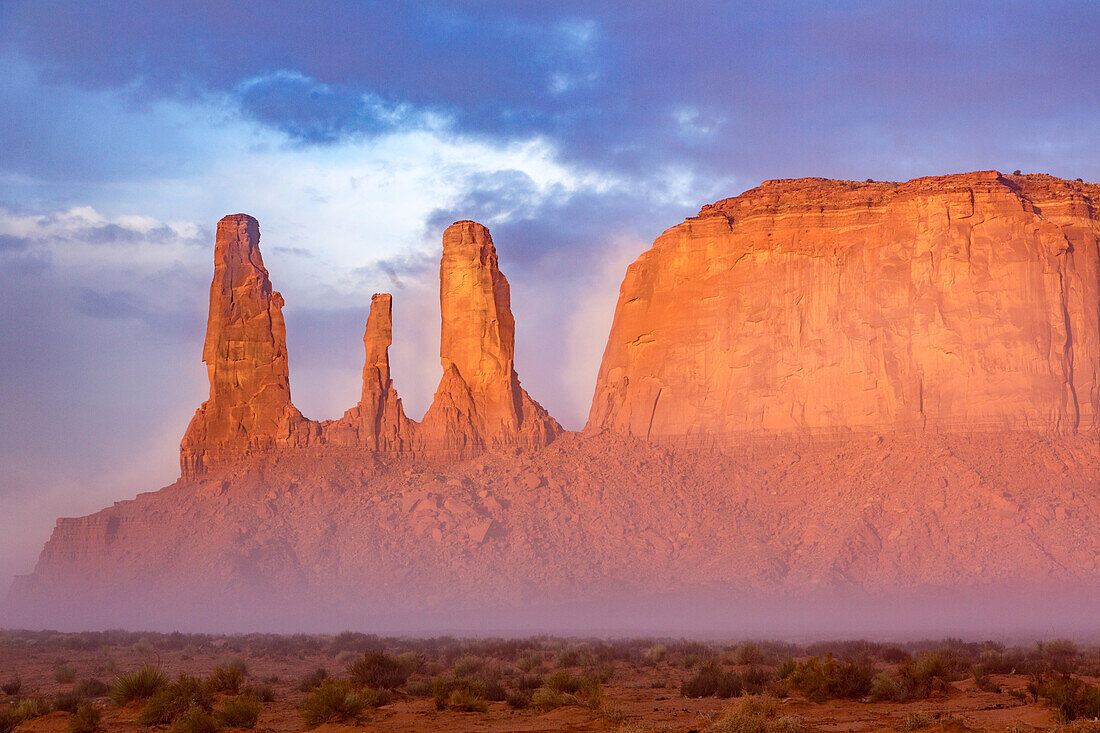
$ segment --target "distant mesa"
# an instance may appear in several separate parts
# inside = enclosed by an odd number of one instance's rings
[[[808,179],[773,181],[710,206],[660,235],[625,273],[585,430],[566,432],[521,386],[514,365],[515,328],[510,291],[488,229],[472,221],[458,221],[443,233],[440,281],[442,379],[421,422],[406,417],[390,368],[392,297],[373,295],[365,325],[362,398],[338,420],[308,420],[292,405],[282,305],[261,259],[257,220],[239,213],[218,223],[204,359],[211,391],[182,438],[180,481],[84,518],[60,519],[32,575],[20,577],[9,596],[27,624],[66,623],[67,609],[81,609],[73,624],[303,629],[371,623],[401,630],[417,623],[476,628],[495,618],[508,629],[561,616],[561,604],[592,603],[594,623],[604,624],[612,607],[642,623],[641,603],[670,624],[697,614],[703,598],[732,619],[747,600],[777,598],[817,613],[818,601],[798,605],[807,593],[851,593],[998,592],[1016,604],[1015,588],[1026,583],[1050,607],[1030,617],[1045,629],[1074,607],[1058,589],[1095,596],[1100,573],[1100,186],[1039,175],[1009,176],[989,171],[888,183]],[[984,634],[990,615],[981,601],[974,621]],[[854,615],[844,633],[865,633]],[[778,633],[768,610],[765,633]]]

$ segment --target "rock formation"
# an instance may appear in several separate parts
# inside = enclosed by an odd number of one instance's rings
[[[245,214],[225,216],[217,225],[214,260],[215,268],[210,291],[210,308],[202,359],[207,365],[210,387],[210,398],[197,410],[181,443],[181,469],[185,475],[197,472],[209,463],[226,461],[290,444],[303,418],[291,403],[282,296],[273,290],[259,250],[259,230],[257,220]]]
[[[906,183],[860,183],[814,179],[770,181],[735,198],[704,207],[697,216],[663,233],[627,271],[600,371],[588,425],[655,440],[691,442],[766,433],[808,433],[844,431],[1033,429],[1054,431],[1100,428],[1100,357],[1097,186],[1034,175],[1013,177],[984,172],[913,180]]]
[[[514,323],[507,280],[498,268],[496,251],[487,228],[468,220],[451,225],[444,234],[441,264],[441,357],[445,373],[422,425],[406,417],[390,374],[388,349],[392,342],[392,297],[388,294],[374,294],[364,334],[365,358],[361,401],[340,419],[321,422],[304,418],[291,402],[281,295],[273,290],[258,247],[259,231],[255,218],[240,214],[226,217],[218,224],[207,333],[203,354],[212,384],[210,398],[199,408],[181,443],[181,472],[189,478],[218,465],[228,465],[247,456],[302,449],[322,450],[330,446],[388,453],[414,452],[456,457],[488,448],[509,446],[542,447],[561,433],[560,425],[521,388],[514,367]]]
[[[183,477],[173,485],[78,519],[60,519],[32,574],[19,579],[10,596],[20,613],[9,623],[196,628],[346,628],[370,618],[373,629],[488,628],[494,623],[511,630],[561,622],[564,604],[592,602],[588,623],[672,628],[711,601],[707,631],[742,622],[745,601],[773,597],[784,604],[762,613],[761,634],[780,633],[776,620],[824,613],[815,593],[835,593],[853,606],[843,633],[858,633],[906,608],[934,608],[977,588],[1005,595],[980,597],[972,621],[985,634],[991,617],[1019,619],[1020,586],[1038,603],[1041,628],[1080,616],[1092,630],[1100,578],[1100,280],[1100,185],[989,172],[888,183],[779,180],[709,206],[664,234],[628,269],[600,372],[587,431],[567,433],[524,392],[516,376],[510,294],[487,229],[459,221],[444,234],[440,275],[442,380],[422,424],[405,418],[389,369],[391,298],[375,294],[366,325],[362,399],[338,421],[306,421],[291,404],[280,298],[260,260],[256,220],[237,214],[219,223],[206,346],[211,391],[180,446]],[[890,611],[871,615],[852,592],[880,594]]]
[[[520,385],[514,366],[515,323],[511,312],[509,284],[497,266],[497,254],[488,229],[472,221],[460,221],[451,225],[444,234],[440,273],[440,300],[442,319],[440,355],[444,374],[431,405],[420,427],[420,442],[428,448],[463,449],[471,446],[544,445],[561,432],[560,426]]]
[[[364,336],[365,357],[361,401],[349,411],[339,423],[331,427],[323,423],[323,433],[327,439],[337,444],[362,446],[371,450],[399,452],[410,448],[416,424],[406,416],[390,375],[388,349],[392,342],[392,296],[388,294],[373,294]],[[343,427],[348,429],[346,433],[341,432]]]

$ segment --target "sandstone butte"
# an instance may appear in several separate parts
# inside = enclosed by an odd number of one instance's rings
[[[622,287],[585,431],[566,432],[523,390],[516,375],[510,293],[487,228],[459,221],[444,232],[440,276],[442,380],[421,422],[406,417],[389,370],[392,298],[375,294],[366,320],[362,399],[337,420],[307,420],[291,403],[282,305],[260,257],[258,222],[242,214],[218,224],[205,360],[211,387],[181,443],[181,478],[175,484],[79,519],[60,519],[32,574],[18,578],[8,598],[15,617],[45,622],[285,628],[370,623],[406,629],[421,623],[522,626],[589,603],[595,618],[672,620],[713,607],[749,618],[745,603],[810,594],[1005,593],[1022,586],[1050,604],[1039,624],[1069,612],[1068,588],[1096,601],[1100,569],[1100,186],[1051,178],[982,172],[891,183],[807,179],[775,181],[711,205],[665,233],[630,266]],[[79,621],[68,620],[73,598],[81,600]]]

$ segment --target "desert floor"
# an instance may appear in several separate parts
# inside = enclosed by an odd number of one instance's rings
[[[348,633],[332,636],[222,636],[112,632],[73,634],[0,630],[0,731],[171,730],[191,733],[218,728],[218,711],[242,695],[256,700],[256,731],[353,731],[758,731],[765,732],[937,730],[964,731],[1100,730],[1098,723],[1060,721],[1051,681],[1080,680],[1070,685],[1085,708],[1099,698],[1100,651],[1062,641],[1012,646],[988,642],[973,644],[955,640],[893,644],[836,641],[801,646],[777,642],[726,643],[673,640],[487,639],[392,639]],[[146,665],[161,670],[169,686],[183,674],[198,678],[206,697],[197,706],[213,713],[214,727],[176,715],[176,722],[142,726],[140,719],[149,704],[145,698],[118,705],[117,679]],[[317,688],[306,678],[320,668],[338,682],[323,683],[355,698],[361,710],[310,725],[301,708]],[[73,711],[81,702],[98,710],[100,720],[84,724]],[[727,698],[713,696],[715,680]],[[763,712],[751,712],[761,700]]]

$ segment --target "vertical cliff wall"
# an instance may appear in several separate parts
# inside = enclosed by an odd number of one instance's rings
[[[1038,176],[1008,176],[984,172],[891,183],[860,183],[814,179],[769,182],[738,197],[704,207],[698,215],[665,232],[627,271],[599,374],[588,426],[659,440],[686,440],[763,433],[809,433],[854,430],[963,430],[1005,428],[1053,431],[1097,430],[1100,411],[1100,356],[1097,186]]]

